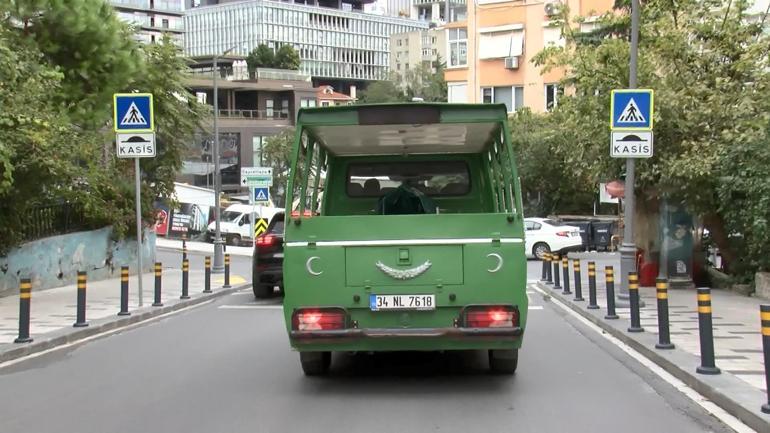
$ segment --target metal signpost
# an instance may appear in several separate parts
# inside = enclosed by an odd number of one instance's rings
[[[649,131],[650,155],[652,151],[653,105],[653,90],[637,90],[637,74],[640,15],[640,0],[631,0],[631,37],[630,56],[629,89],[618,90],[612,91],[611,124],[612,132]],[[635,183],[635,157],[649,157],[640,155],[636,152],[620,153],[619,157],[626,157],[625,201],[623,241],[620,248],[621,256],[621,267],[620,292],[618,297],[626,303],[629,298],[627,279],[628,273],[636,271],[636,248],[633,236],[633,215],[635,207],[634,187]],[[627,134],[617,140],[631,139]],[[636,142],[641,148],[641,140],[637,140]],[[634,153],[634,157],[629,157],[628,153]],[[610,145],[614,147],[615,139]]]
[[[143,237],[141,219],[141,173],[139,158],[154,157],[156,153],[154,126],[153,98],[152,94],[130,93],[128,94],[114,94],[113,117],[114,129],[116,133],[116,149],[118,158],[134,158],[135,164],[136,214],[137,238],[137,249],[138,269],[137,273],[138,287],[138,306],[143,306],[142,274],[143,270]]]
[[[252,207],[250,232],[255,240],[259,234],[256,230],[266,230],[266,225],[262,223],[262,216],[261,207],[258,218],[254,209],[257,204],[263,206],[270,201],[269,187],[271,187],[273,182],[273,174],[272,167],[241,167],[241,185],[247,186],[249,190],[250,203]]]

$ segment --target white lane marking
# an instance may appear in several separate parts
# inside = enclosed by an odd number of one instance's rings
[[[550,297],[551,302],[563,309],[563,310],[622,350],[658,376],[726,425],[737,433],[757,433],[752,429],[741,421],[697,392],[653,362],[632,348],[615,337],[604,331],[599,327],[570,308],[556,298]],[[544,295],[548,293],[533,285],[531,287]]]
[[[78,340],[18,358],[10,360],[0,363],[0,369],[11,366],[24,361],[42,356],[49,353],[84,344],[90,341],[133,329],[164,318],[212,303],[215,299],[210,300],[186,307],[157,316],[123,327],[113,329]]]
[[[539,305],[529,305],[528,308],[528,310],[543,310],[544,307]]]
[[[230,294],[230,296],[248,295],[253,296],[253,293],[249,291],[244,291],[240,292],[235,292]]]
[[[263,309],[274,309],[276,310],[284,308],[280,305],[222,305],[217,307],[218,309],[233,310]]]

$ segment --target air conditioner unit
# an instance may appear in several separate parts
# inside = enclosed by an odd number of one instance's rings
[[[517,56],[512,56],[504,58],[505,64],[505,68],[508,69],[518,69],[519,67],[519,57]]]
[[[549,2],[544,5],[544,11],[546,16],[551,17],[552,17],[558,14],[559,10],[559,2]]]

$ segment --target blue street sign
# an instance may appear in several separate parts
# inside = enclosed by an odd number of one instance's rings
[[[649,89],[618,89],[612,91],[611,98],[611,129],[616,130],[651,130],[653,127],[653,115],[654,97],[653,90]]]
[[[254,202],[268,202],[269,200],[269,188],[267,187],[258,187],[253,189],[253,192]]]
[[[145,93],[130,93],[126,94],[114,94],[114,130],[117,132],[150,132],[154,131],[153,95]]]

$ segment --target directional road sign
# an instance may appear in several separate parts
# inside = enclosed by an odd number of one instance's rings
[[[653,90],[649,89],[617,89],[612,91],[611,98],[611,129],[616,130],[652,130],[653,126],[653,111],[654,97]]]
[[[156,153],[155,138],[155,133],[116,133],[117,158],[137,158],[154,157]]]
[[[613,131],[611,143],[611,157],[618,158],[648,158],[652,156],[653,152],[653,131]]]
[[[115,132],[153,132],[155,128],[154,122],[153,101],[153,95],[146,93],[130,93],[128,94],[114,94],[114,117],[113,122]]]
[[[252,187],[268,187],[272,186],[272,167],[241,167],[241,185]]]
[[[263,218],[260,218],[256,220],[256,221],[254,237],[256,238],[267,231],[268,224],[267,220]]]
[[[251,200],[255,203],[265,202],[269,202],[270,198],[269,193],[269,187],[255,187],[257,188],[252,188],[253,200]]]

